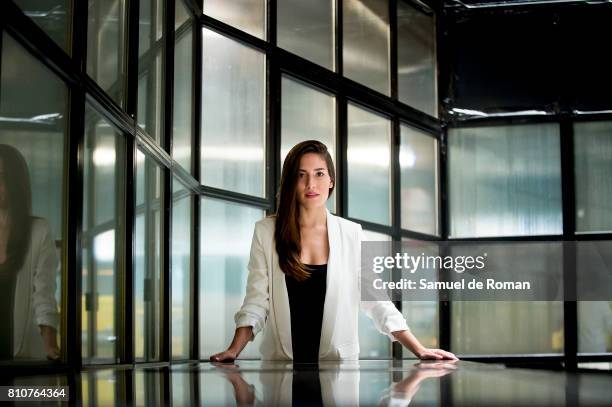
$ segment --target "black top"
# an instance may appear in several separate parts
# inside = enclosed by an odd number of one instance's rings
[[[291,330],[294,362],[318,362],[318,357],[326,289],[327,264],[322,265],[305,265],[311,273],[310,277],[304,281],[300,282],[291,277],[285,276],[289,299],[291,322]]]

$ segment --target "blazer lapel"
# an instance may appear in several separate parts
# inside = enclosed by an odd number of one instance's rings
[[[331,349],[337,308],[340,277],[341,267],[341,239],[339,225],[337,219],[327,209],[327,229],[329,245],[329,250],[326,283],[326,291],[320,342],[319,349],[319,356],[325,356]]]
[[[280,268],[278,260],[278,256],[275,249],[273,251],[274,262],[272,292],[272,305],[274,309],[275,320],[280,342],[283,350],[289,358],[293,358],[292,353],[292,342],[291,329],[290,308],[288,294],[285,279],[285,275]]]

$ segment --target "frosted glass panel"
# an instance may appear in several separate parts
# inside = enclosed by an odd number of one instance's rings
[[[186,31],[176,38],[174,61],[174,76],[173,137],[172,152],[173,158],[189,172],[191,172],[191,157],[193,133],[193,62],[193,27]],[[179,2],[176,3],[178,8]]]
[[[391,223],[390,216],[390,160],[391,156],[390,133],[391,128],[389,120],[349,103],[348,108],[348,147],[347,151],[348,167],[348,195],[349,216],[356,218],[387,225]]]
[[[387,336],[382,334],[376,329],[372,320],[365,313],[360,311],[358,324],[360,352],[360,359],[391,359],[391,341]],[[368,241],[376,241],[391,242],[391,237],[380,233],[364,230],[364,238]],[[383,280],[390,281],[386,270],[382,276]]]
[[[264,54],[214,32],[203,29],[203,76],[201,177],[203,184],[215,187],[257,196],[264,197],[265,87],[265,59]]]
[[[281,167],[289,150],[298,143],[307,140],[317,140],[326,145],[335,165],[337,172],[335,143],[336,129],[335,115],[336,109],[336,104],[334,96],[287,77],[283,76],[282,80],[281,143]],[[336,196],[334,192],[327,202],[327,206],[333,213],[335,206]]]
[[[431,115],[437,117],[437,93],[435,51],[435,21],[433,15],[428,15],[405,2],[400,0],[397,4],[398,32],[397,50],[398,54],[398,96],[401,101],[415,108]]]
[[[401,222],[402,228],[427,234],[438,235],[438,156],[438,141],[432,136],[405,125],[401,125],[400,157],[399,155],[401,178]]]
[[[578,304],[578,351],[581,353],[605,353],[612,352],[612,301],[580,301]]]
[[[217,19],[259,38],[265,39],[266,5],[266,0],[204,0],[204,14]]]
[[[389,6],[387,0],[343,0],[343,53],[344,75],[349,78],[384,94],[389,95]]]
[[[185,359],[189,357],[189,349],[191,341],[189,325],[191,309],[190,283],[191,275],[191,237],[192,221],[191,196],[189,191],[183,187],[181,183],[174,179],[173,184],[174,193],[172,201],[172,238],[171,251],[172,261],[171,265],[172,293],[171,321],[172,337],[172,357],[176,359]]]
[[[574,124],[575,176],[576,206],[576,232],[612,232],[612,122],[592,122],[590,123],[578,123]]]
[[[331,70],[334,70],[334,55],[335,45],[334,36],[335,0],[278,0],[277,4],[278,24],[278,46]]]
[[[208,359],[210,355],[227,349],[232,340],[235,329],[234,315],[240,308],[245,295],[248,272],[248,263],[254,227],[255,223],[264,216],[264,212],[258,209],[211,199],[202,199],[201,234],[200,315],[200,355],[202,359]],[[249,342],[241,353],[240,358],[260,358],[259,347],[263,333],[259,333],[253,342]]]
[[[512,302],[502,301],[490,302],[460,301],[451,303],[452,329],[452,352],[463,355],[492,355],[515,354],[562,353],[564,348],[563,335],[563,302],[531,301],[516,301]]]
[[[448,136],[449,150],[450,218],[450,237],[477,237],[562,234],[560,159],[559,128],[557,124],[541,124],[492,127],[465,128],[451,129]]]

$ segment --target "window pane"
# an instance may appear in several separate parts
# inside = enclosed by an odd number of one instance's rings
[[[172,154],[174,159],[188,171],[191,172],[191,157],[193,133],[193,59],[193,29],[191,26],[185,31],[177,32],[174,61],[174,95],[173,118],[173,137]],[[177,3],[177,9],[183,7],[182,2]]]
[[[70,54],[68,37],[70,32],[71,10],[71,2],[67,0],[13,0],[16,5],[21,8],[25,15],[32,19],[44,32],[69,54]]]
[[[359,313],[359,333],[360,359],[387,359],[391,358],[391,343],[388,337],[382,334],[374,327],[374,322],[361,311]],[[363,231],[366,241],[380,241],[391,242],[390,236],[366,230]],[[380,277],[385,281],[390,281],[387,269]]]
[[[200,346],[201,358],[207,360],[210,355],[225,350],[230,343],[235,330],[234,315],[240,308],[246,292],[246,286],[250,248],[255,223],[264,216],[264,212],[258,209],[211,199],[202,199],[201,234],[200,312]],[[263,332],[258,334],[253,342],[249,342],[241,354],[241,358],[260,358],[259,348]]]
[[[162,83],[163,75],[163,59],[165,54],[163,32],[163,16],[164,0],[141,0],[140,5],[139,28],[138,95],[137,120],[140,127],[144,130],[157,142],[161,144],[163,105],[163,87]]]
[[[172,279],[172,305],[171,309],[172,339],[172,356],[177,359],[189,357],[190,339],[190,329],[189,325],[191,309],[191,298],[190,294],[191,280],[191,241],[192,219],[191,194],[174,178],[174,186],[172,216],[172,267],[171,271]]]
[[[184,0],[175,0],[175,30],[177,30],[185,23],[189,20],[192,21],[192,15],[185,5]]]
[[[160,192],[161,180],[161,169],[153,160],[138,150],[136,162],[136,188],[142,191],[136,202],[136,225],[134,245],[134,259],[135,355],[137,360],[151,361],[159,359],[160,341],[160,287],[161,249],[161,196]]]
[[[401,220],[402,228],[427,234],[438,235],[438,153],[438,142],[434,137],[406,125],[401,125],[400,157],[399,155],[401,178]]]
[[[527,301],[498,301],[492,302],[456,301],[451,303],[452,333],[452,351],[457,354],[470,355],[529,354],[544,353],[562,353],[564,348],[563,319],[563,302]],[[496,336],[493,341],[491,335]]]
[[[558,124],[539,124],[492,127],[464,128],[451,129],[449,133],[449,168],[451,237],[476,237],[562,234],[560,159],[559,130]]]
[[[86,112],[86,130],[84,160],[84,188],[83,193],[84,205],[83,228],[83,264],[82,287],[83,295],[82,350],[83,360],[87,363],[115,363],[117,335],[116,330],[117,314],[117,297],[120,243],[122,234],[121,214],[124,188],[123,160],[125,149],[123,136],[95,111],[88,104]]]
[[[612,122],[593,122],[591,123],[576,123],[574,127],[575,131],[574,141],[575,151],[576,224],[576,232],[612,232],[612,179],[610,175],[612,171]]]
[[[88,0],[88,27],[87,50],[87,73],[96,83],[122,107],[124,103],[125,78],[124,67],[126,56],[126,7],[125,0]]]
[[[45,326],[51,338],[57,338],[60,321],[59,301],[61,297],[61,253],[64,245],[63,226],[64,150],[65,146],[68,91],[66,85],[7,34],[3,32],[0,80],[0,206],[5,208],[7,217],[0,221],[0,310],[3,316],[0,337],[0,364],[11,359],[47,361],[38,325]],[[8,224],[12,223],[31,228],[20,227],[8,233]],[[43,284],[33,284],[34,278]]]
[[[201,180],[203,184],[215,187],[257,196],[264,196],[265,93],[265,59],[264,54],[214,32],[203,29],[203,75]]]
[[[397,2],[398,34],[397,48],[398,52],[398,96],[401,101],[413,107],[431,115],[437,117],[437,94],[435,46],[435,21],[433,15],[428,15],[401,0]]]
[[[612,352],[612,301],[578,301],[578,344],[580,353],[597,353]]]
[[[330,154],[336,163],[336,150],[335,146],[336,130],[335,114],[336,104],[334,95],[325,93],[307,85],[284,76],[282,80],[281,143],[281,167],[287,154],[291,148],[300,142],[308,140],[318,140],[326,145]],[[333,213],[335,210],[336,195],[334,192],[327,202],[327,206]],[[339,177],[338,170],[336,166],[336,177]]]
[[[204,14],[222,21],[254,36],[265,39],[265,33],[266,11],[265,0],[204,0]]]
[[[387,0],[343,0],[343,60],[345,76],[384,94],[389,95],[389,6]]]
[[[277,6],[278,16],[278,46],[331,70],[334,70],[334,61],[335,39],[334,33],[335,5],[335,0],[312,0],[308,1],[298,0],[278,0]]]
[[[348,169],[348,195],[349,217],[361,219],[387,225],[391,224],[390,215],[390,163],[391,153],[390,134],[391,130],[390,121],[380,116],[348,103],[348,147],[347,151]]]

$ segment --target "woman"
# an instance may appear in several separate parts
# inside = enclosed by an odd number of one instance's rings
[[[331,215],[324,205],[335,186],[335,171],[331,157],[325,145],[317,141],[305,141],[295,146],[287,155],[282,173],[279,192],[277,196],[278,210],[275,216],[266,218],[256,223],[250,256],[247,292],[242,306],[235,316],[237,328],[231,344],[227,350],[211,356],[210,360],[216,362],[228,362],[236,359],[244,347],[264,328],[264,336],[260,349],[263,360],[292,360],[296,362],[315,362],[319,360],[357,360],[359,352],[358,329],[358,314],[360,306],[374,322],[377,329],[394,341],[399,341],[421,359],[456,359],[452,353],[437,349],[427,349],[411,334],[402,315],[390,301],[360,302],[360,271],[362,230],[359,224]]]
[[[0,360],[9,360],[15,358],[47,358],[51,360],[59,360],[59,349],[57,343],[57,328],[59,320],[55,295],[58,260],[48,221],[31,216],[31,194],[28,167],[22,155],[12,146],[0,144],[0,308],[10,323],[4,326],[4,330],[0,337]]]

